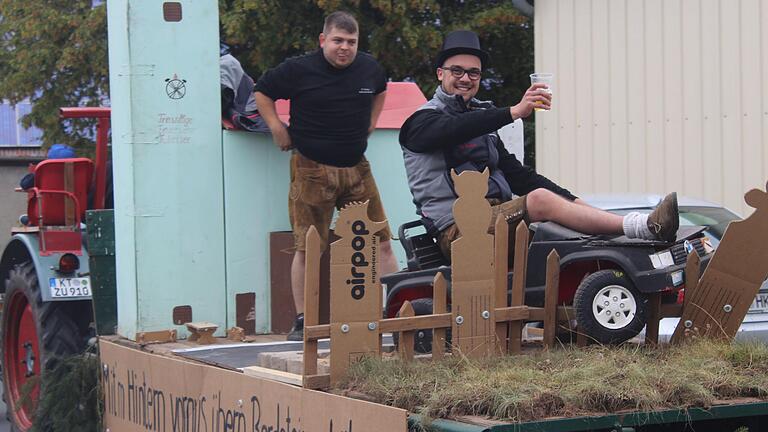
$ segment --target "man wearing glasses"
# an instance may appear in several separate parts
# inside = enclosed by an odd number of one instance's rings
[[[532,222],[549,220],[581,232],[593,234],[624,234],[631,238],[674,241],[679,224],[676,193],[669,194],[650,215],[634,212],[622,217],[589,206],[565,189],[525,166],[506,150],[496,131],[518,118],[528,117],[535,108],[550,110],[552,97],[543,83],[533,84],[516,106],[497,108],[492,103],[475,99],[479,86],[483,68],[489,61],[489,55],[481,49],[478,36],[469,30],[453,31],[447,35],[435,63],[437,79],[441,82],[433,98],[413,114],[401,128],[400,137],[409,184],[418,212],[428,229],[436,235],[441,249],[446,257],[450,257],[450,244],[460,235],[453,219],[452,207],[456,198],[450,174],[452,169],[459,173],[468,170],[478,171],[489,170],[488,193],[486,197],[492,205],[493,215],[489,233],[498,214],[502,214],[513,227],[521,220]]]

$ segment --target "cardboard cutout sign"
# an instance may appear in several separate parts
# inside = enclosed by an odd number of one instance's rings
[[[341,210],[334,231],[340,239],[331,244],[330,295],[331,345],[331,383],[336,382],[345,374],[349,364],[364,356],[379,356],[381,351],[380,334],[377,323],[382,310],[382,294],[377,266],[378,238],[374,234],[386,226],[386,221],[376,222],[370,220],[368,216],[368,202],[350,204]]]
[[[330,431],[337,432],[406,430],[406,410],[399,409],[307,389],[249,376],[220,368],[152,354],[101,340],[100,347],[102,388],[104,392],[104,420],[106,430],[113,432],[144,430],[151,431],[208,432],[223,431]]]
[[[496,341],[496,328],[494,316],[495,303],[494,238],[487,232],[491,222],[491,205],[485,198],[487,193],[489,173],[487,169],[481,173],[473,171],[465,171],[458,175],[451,173],[458,198],[453,207],[454,220],[462,236],[451,244],[452,270],[452,310],[454,319],[452,326],[454,344],[463,355],[474,358],[483,357],[495,353]]]
[[[768,273],[768,193],[754,188],[745,194],[745,202],[757,210],[745,220],[731,222],[727,228],[719,245],[707,268],[695,288],[686,299],[682,317],[672,338],[672,342],[679,342],[687,335],[704,335],[732,339],[735,335]]]

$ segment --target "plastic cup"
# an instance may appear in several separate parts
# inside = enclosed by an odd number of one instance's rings
[[[531,84],[540,83],[544,83],[549,87],[543,90],[547,91],[550,95],[554,93],[553,92],[553,79],[554,75],[551,73],[534,73],[530,74]],[[533,108],[537,111],[547,111],[546,109],[542,108]]]

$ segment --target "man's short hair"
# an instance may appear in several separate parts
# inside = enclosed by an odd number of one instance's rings
[[[342,11],[336,11],[327,16],[324,22],[323,33],[327,34],[331,32],[333,28],[339,29],[351,34],[358,33],[358,24],[356,19],[349,13]]]

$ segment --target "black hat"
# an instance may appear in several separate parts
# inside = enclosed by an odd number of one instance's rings
[[[479,57],[483,66],[489,61],[489,55],[484,51],[480,47],[479,39],[476,33],[466,30],[457,30],[446,35],[440,52],[439,52],[435,62],[435,67],[441,67],[444,63],[446,59],[458,54],[470,54]]]

